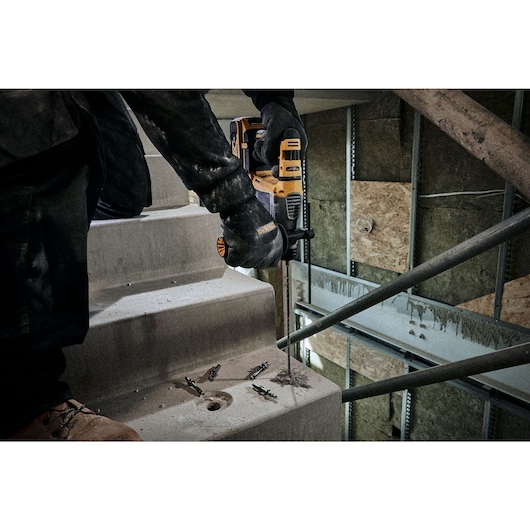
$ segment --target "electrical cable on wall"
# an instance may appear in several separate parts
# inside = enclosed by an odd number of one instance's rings
[[[418,196],[421,198],[434,198],[456,196],[466,195],[471,196],[477,196],[478,198],[485,197],[490,197],[498,195],[505,195],[505,189],[492,189],[494,190],[474,191],[446,192],[431,194],[426,194]],[[517,197],[521,199],[526,202],[530,201],[522,195],[517,193]]]
[[[438,193],[432,194],[420,195],[421,198],[428,198],[443,197],[465,195],[491,195],[504,194],[506,190],[502,189],[495,190],[473,191],[448,192]]]

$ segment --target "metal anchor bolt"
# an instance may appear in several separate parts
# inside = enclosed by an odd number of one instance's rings
[[[256,369],[254,373],[251,374],[250,378],[253,379],[254,379],[269,366],[269,363],[268,362],[264,362]]]
[[[261,395],[265,397],[270,397],[274,399],[277,399],[277,395],[273,394],[270,390],[266,389],[261,385],[258,385],[253,383],[252,385],[255,391],[256,391]]]
[[[218,374],[221,365],[219,364],[210,370],[208,378],[209,381],[213,381]]]
[[[196,384],[192,379],[186,376],[185,378],[189,386],[190,386],[196,390],[200,395],[204,395],[204,393]]]

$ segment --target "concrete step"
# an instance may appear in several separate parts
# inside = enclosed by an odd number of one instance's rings
[[[145,440],[340,440],[340,393],[338,387],[292,359],[293,368],[306,375],[309,388],[278,385],[269,379],[287,366],[287,354],[276,348],[274,291],[270,285],[227,267],[217,253],[215,243],[218,232],[218,218],[196,205],[168,211],[150,212],[136,219],[94,222],[89,239],[89,272],[92,283],[90,305],[90,329],[83,344],[66,348],[67,366],[64,376],[76,398],[104,414],[129,424],[140,432]],[[276,398],[260,395],[252,385],[249,375],[266,360],[270,366],[254,382],[268,387]],[[186,382],[188,376],[204,387],[205,394],[201,397]],[[222,371],[214,382],[207,381],[208,371],[220,363]]]
[[[210,363],[218,363],[229,357],[237,356],[275,344],[274,293],[270,285],[248,277],[227,267],[221,276],[192,283],[174,284],[166,279],[134,286],[111,289],[97,293],[91,300],[90,329],[83,344],[66,348],[67,364],[65,376],[78,399],[90,401],[116,397],[129,392],[161,383],[179,374]]]
[[[226,267],[221,276],[180,284],[165,279],[98,291],[91,300],[90,329],[83,344],[66,348],[67,367],[63,378],[69,382],[75,397],[101,413],[131,425],[147,440],[340,440],[341,391],[337,386],[291,358],[292,369],[306,375],[308,388],[279,385],[269,380],[287,367],[287,354],[275,348],[274,294],[272,286]],[[255,381],[250,381],[250,374],[265,361],[270,365]],[[267,387],[277,398],[260,395],[252,386],[253,382]],[[221,364],[220,374],[213,382],[207,381],[210,368]],[[202,397],[185,381],[188,376],[205,389]]]
[[[216,241],[221,232],[219,217],[190,202],[195,200],[139,127],[153,183],[153,206],[134,219],[93,222],[89,232],[90,328],[84,343],[66,348],[67,365],[64,376],[77,399],[103,414],[129,424],[149,440],[340,440],[341,393],[338,387],[292,359],[292,363],[307,379],[308,387],[283,386],[270,380],[279,370],[287,368],[287,354],[276,348],[275,301],[272,286],[227,267],[217,252]],[[255,390],[249,375],[266,360],[270,367],[254,382],[268,386],[275,397],[262,395]],[[201,396],[185,382],[188,376],[206,388]],[[221,364],[221,374],[213,381],[208,381],[209,370]]]
[[[141,216],[131,219],[96,221],[92,222],[89,233],[88,254],[88,265],[91,294],[103,290],[164,279],[181,283],[187,279],[191,281],[213,276],[220,276],[227,266],[217,252],[216,241],[221,232],[220,221],[218,215],[209,213],[204,207],[189,205],[178,209],[144,212]]]
[[[305,377],[303,386],[282,385],[272,380],[287,367],[287,354],[274,347],[269,347],[197,368],[180,374],[158,385],[127,393],[117,399],[98,402],[93,405],[100,413],[126,423],[136,430],[147,441],[198,441],[217,440],[304,441],[340,441],[340,430],[341,393],[337,386],[295,360],[291,358],[291,370],[298,378]],[[270,365],[253,380],[249,376],[265,361]],[[221,365],[216,378],[212,381],[208,380],[209,373],[217,364]],[[187,376],[203,391],[202,395],[187,383]],[[258,392],[254,385],[271,393]]]

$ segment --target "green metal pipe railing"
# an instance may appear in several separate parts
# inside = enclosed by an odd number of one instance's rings
[[[530,363],[530,342],[520,345],[477,356],[471,358],[413,372],[400,376],[342,391],[342,403],[348,402],[407,389],[410,389],[451,380],[459,379],[493,371]]]
[[[356,299],[340,308],[335,310],[305,327],[277,340],[277,347],[281,349],[309,337],[383,301],[443,272],[488,250],[510,239],[530,227],[530,207],[522,211],[457,245],[435,257],[415,267],[391,281]]]

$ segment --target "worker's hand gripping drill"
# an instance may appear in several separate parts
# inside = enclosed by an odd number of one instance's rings
[[[291,112],[278,103],[270,102],[261,109],[262,134],[256,139],[252,152],[256,160],[271,167],[275,166],[278,162],[278,157],[280,142],[287,137],[300,138],[299,155],[300,160],[304,159],[307,145],[307,137],[301,121],[296,111]],[[294,136],[292,133],[294,129]]]
[[[257,200],[241,213],[223,218],[224,237],[218,238],[218,251],[228,265],[261,268],[275,266],[280,259],[288,261],[296,256],[298,239],[311,239],[314,234],[312,230],[300,229],[299,224],[303,198],[302,179],[302,163],[307,143],[306,135],[302,124],[296,112],[292,113],[281,105],[271,102],[261,108],[261,118],[237,118],[230,123],[230,137],[233,154],[239,158],[253,185]],[[244,234],[244,242],[234,234]],[[251,258],[243,263],[245,253]],[[261,266],[249,264],[260,260]],[[257,245],[263,244],[267,247],[260,250]],[[264,253],[262,260],[257,259],[260,253]],[[249,219],[251,215],[256,215],[256,219]],[[246,220],[242,217],[243,213],[247,215]]]
[[[260,165],[256,161],[256,146],[265,133],[259,120],[253,119],[241,118],[231,122],[232,152],[241,158],[243,167],[251,180],[258,200],[269,215],[274,224],[265,224],[260,221],[259,232],[265,232],[275,227],[279,230],[282,244],[281,259],[288,261],[296,257],[298,239],[311,239],[314,235],[313,231],[299,228],[299,224],[303,198],[302,179],[301,142],[300,135],[296,129],[290,128],[284,131],[279,150],[280,156],[276,158],[275,165]],[[230,243],[227,238],[218,238],[218,251],[228,264],[231,264],[227,258],[229,251]],[[269,267],[277,264],[270,260]],[[268,218],[261,212],[264,221]],[[232,242],[238,242],[232,238]],[[242,228],[239,224],[238,229]]]
[[[278,227],[270,215],[256,198],[252,196],[250,200],[227,212],[221,213],[223,236],[217,239],[217,248],[219,253],[228,265],[262,269],[277,265],[283,252],[283,239]]]

